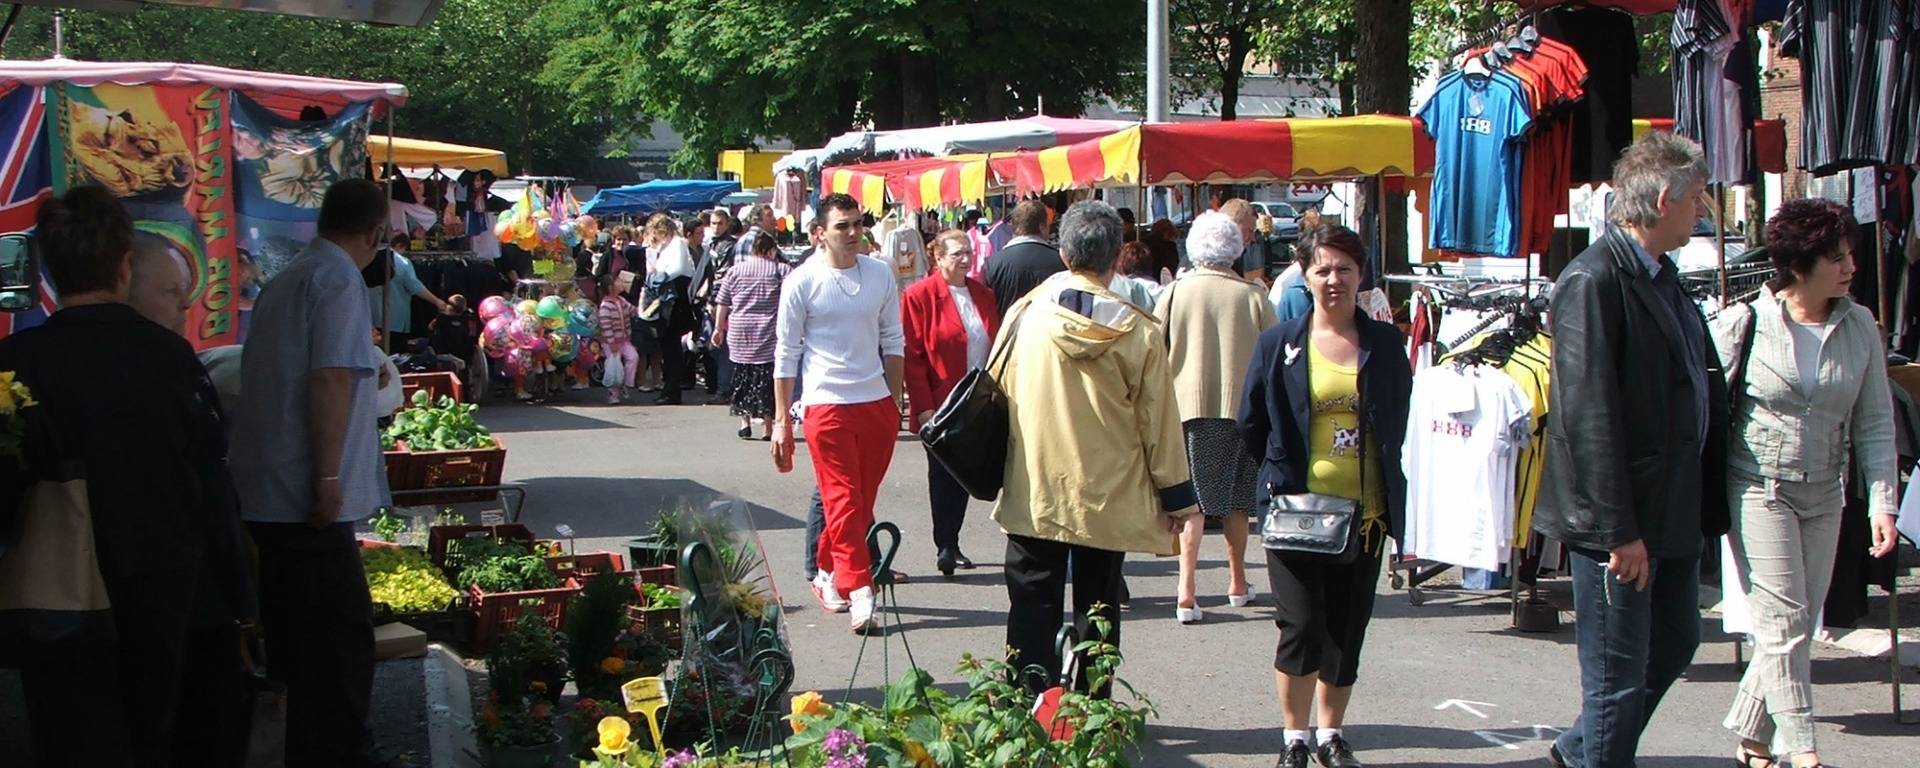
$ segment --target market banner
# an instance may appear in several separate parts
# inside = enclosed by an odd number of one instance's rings
[[[62,83],[55,87],[58,96],[52,138],[56,166],[52,176],[58,192],[82,184],[100,184],[120,198],[140,230],[164,236],[192,273],[187,336],[197,349],[238,343],[240,330],[234,209],[229,161],[231,144],[225,90],[207,85],[123,85],[104,83],[89,87]]]
[[[339,180],[364,177],[367,172],[367,128],[371,102],[355,102],[326,119],[306,121],[285,118],[236,90],[231,94],[235,201],[240,231],[240,248],[250,257],[264,283],[286,265],[313,238],[321,202],[328,187]]]
[[[34,228],[39,204],[51,194],[53,185],[48,147],[46,88],[12,83],[0,89],[0,233],[26,232]],[[36,295],[31,308],[17,313],[0,312],[0,337],[42,323],[53,312],[52,290],[43,272],[36,282]]]

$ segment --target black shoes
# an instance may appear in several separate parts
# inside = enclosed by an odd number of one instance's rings
[[[954,574],[957,564],[956,556],[954,551],[950,549],[942,549],[939,553],[937,559],[937,567],[941,574],[945,577],[951,578]]]
[[[1333,736],[1324,743],[1320,744],[1317,750],[1317,758],[1320,765],[1326,768],[1362,768],[1362,763],[1354,756],[1350,747],[1341,736]]]
[[[1549,743],[1548,759],[1553,768],[1567,768],[1567,765],[1563,757],[1557,748],[1557,744]]]
[[[956,548],[951,552],[957,565],[960,569],[972,570],[976,567],[974,562],[972,561],[959,550]]]
[[[683,398],[678,394],[667,394],[663,393],[653,400],[653,405],[683,405]]]
[[[1312,762],[1311,751],[1305,742],[1293,742],[1276,762],[1275,768],[1311,768]]]

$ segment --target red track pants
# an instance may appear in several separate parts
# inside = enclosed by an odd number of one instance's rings
[[[819,546],[823,570],[831,570],[837,590],[844,596],[859,588],[872,586],[871,559],[865,539],[873,523],[878,491],[893,456],[899,425],[899,413],[891,400],[885,399],[862,404],[807,406],[803,419],[804,432],[823,504],[826,524]]]

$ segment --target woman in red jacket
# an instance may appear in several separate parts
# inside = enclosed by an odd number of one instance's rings
[[[969,237],[960,230],[945,230],[936,236],[930,249],[935,272],[904,290],[901,299],[905,337],[905,379],[915,429],[926,423],[969,370],[984,366],[999,324],[994,294],[984,283],[968,277],[973,258]],[[939,571],[951,577],[956,567],[971,568],[975,565],[959,549],[959,535],[970,495],[929,453],[929,490]]]

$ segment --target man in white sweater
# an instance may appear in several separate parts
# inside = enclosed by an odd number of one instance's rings
[[[825,511],[826,527],[819,543],[820,564],[811,588],[828,612],[849,612],[855,633],[875,629],[873,584],[866,535],[873,523],[876,496],[892,457],[899,424],[904,355],[904,337],[893,265],[857,254],[864,231],[857,203],[847,195],[834,193],[821,201],[816,233],[821,247],[783,282],[778,313],[772,450],[776,469],[784,473],[792,470],[795,443],[789,415],[797,376],[803,383],[799,401],[805,409],[802,421]]]

